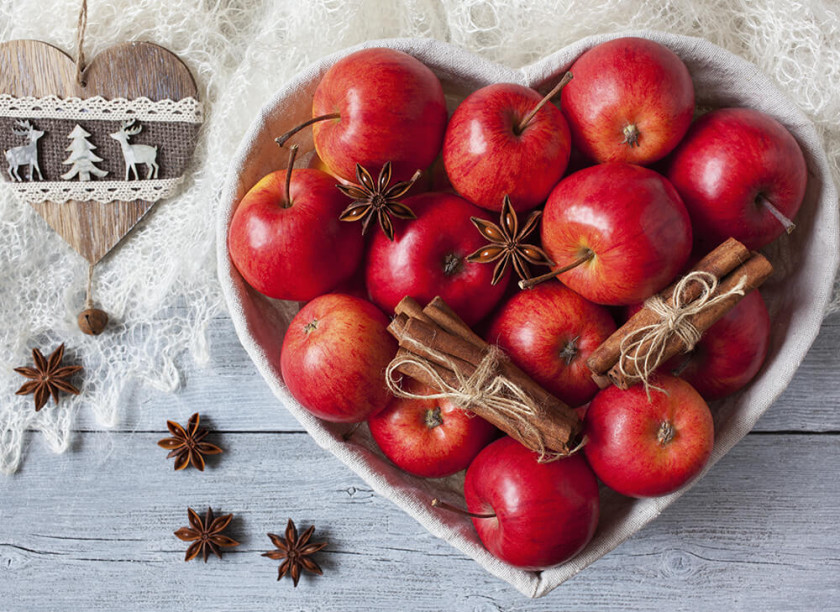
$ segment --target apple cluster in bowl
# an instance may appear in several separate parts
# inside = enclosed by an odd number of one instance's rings
[[[599,508],[598,480],[621,494],[644,498],[674,492],[700,473],[711,454],[715,429],[706,401],[736,392],[757,374],[767,354],[770,320],[761,296],[755,290],[709,330],[691,352],[662,365],[650,393],[641,388],[599,390],[585,364],[587,357],[639,306],[726,238],[734,237],[751,249],[759,249],[790,229],[805,193],[806,165],[796,141],[773,117],[747,108],[724,108],[697,115],[691,74],[681,60],[666,47],[644,38],[619,38],[583,52],[547,96],[522,85],[499,83],[474,91],[448,116],[442,86],[432,71],[415,58],[394,49],[369,48],[343,58],[325,73],[314,94],[311,127],[316,152],[306,168],[294,168],[294,145],[288,168],[265,175],[239,202],[229,227],[228,250],[236,269],[255,290],[275,299],[305,302],[285,333],[279,367],[290,393],[315,416],[333,422],[367,422],[374,439],[391,462],[412,474],[436,479],[465,469],[465,503],[481,540],[492,554],[518,567],[537,569],[561,563],[582,550],[597,528]],[[437,296],[544,388],[579,411],[587,441],[581,453],[549,463],[472,414],[445,400],[392,398],[385,383],[385,371],[398,349],[387,329],[388,316],[406,295],[424,304]],[[435,391],[407,378],[402,383],[419,394],[435,395]],[[297,128],[279,140],[293,141]]]

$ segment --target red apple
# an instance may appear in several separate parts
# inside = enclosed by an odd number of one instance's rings
[[[396,237],[392,242],[381,232],[377,232],[371,241],[366,270],[368,291],[373,301],[387,312],[391,312],[403,297],[412,296],[423,305],[438,295],[469,325],[476,323],[493,309],[505,291],[509,277],[507,273],[497,285],[491,285],[494,265],[467,262],[466,257],[487,243],[472,224],[470,216],[491,220],[488,214],[457,195],[444,193],[427,193],[404,199],[402,203],[412,209],[418,219],[410,221],[394,220]]]
[[[440,152],[447,119],[447,112],[442,86],[432,71],[416,58],[400,51],[382,48],[370,48],[353,53],[335,63],[325,74],[316,89],[313,102],[313,117],[332,116],[313,124],[314,143],[319,156],[336,175],[355,182],[355,166],[358,162],[375,177],[387,161],[392,162],[393,181],[408,180],[416,170],[429,167]]]
[[[385,383],[384,371],[398,350],[396,342],[387,331],[388,318],[371,303],[356,297],[340,294],[327,294],[314,299],[301,309],[292,320],[283,340],[280,362],[282,377],[292,396],[317,417],[334,422],[360,422],[386,406],[391,397]]]
[[[641,301],[665,287],[683,267],[691,252],[692,233],[689,217],[676,191],[664,177],[649,169],[625,163],[607,163],[584,169],[562,180],[548,198],[542,221],[542,245],[559,268],[578,262],[577,266],[557,277],[566,285],[584,297],[599,304],[620,305]]]
[[[579,406],[592,398],[598,390],[585,363],[589,354],[616,330],[616,325],[607,309],[590,302],[558,282],[551,280],[530,290],[518,293],[503,305],[494,315],[487,338],[489,342],[498,344],[509,355],[513,362],[547,390],[571,406]]]
[[[709,250],[732,236],[754,250],[761,248],[792,227],[792,222],[802,203],[806,188],[807,170],[803,154],[795,139],[778,121],[759,111],[742,108],[728,108],[709,112],[697,120],[672,156],[667,175],[681,195],[691,217],[698,246]]]
[[[353,275],[360,265],[363,251],[363,240],[357,227],[339,221],[339,215],[347,204],[347,198],[335,188],[335,179],[315,169],[294,169],[291,175],[289,201],[285,192],[286,170],[278,171],[269,174],[252,187],[239,203],[234,213],[228,233],[228,249],[234,265],[249,285],[258,291],[272,298],[305,302],[330,290]]]
[[[672,373],[687,381],[707,400],[722,398],[740,390],[755,377],[765,360],[769,344],[770,318],[764,301],[757,290],[749,293],[708,330],[690,353],[676,356],[662,366],[661,370]]]
[[[565,171],[570,156],[570,137],[567,123],[561,111],[551,103],[545,104],[531,117],[543,98],[537,91],[521,85],[504,83],[490,85],[473,92],[457,107],[447,127],[443,148],[443,156],[447,174],[458,193],[478,206],[495,211],[501,210],[504,196],[509,195],[516,211],[527,210],[541,204]]]
[[[445,477],[465,469],[479,452],[497,436],[498,430],[487,421],[460,408],[447,400],[395,398],[386,408],[368,419],[370,431],[378,445],[389,459],[400,468],[414,475],[429,478]],[[409,379],[405,390],[412,393],[427,395],[433,393],[432,389]]]
[[[595,476],[583,457],[578,455],[546,463],[538,463],[538,455],[511,438],[505,437],[489,445],[475,458],[466,473],[464,489],[468,509],[471,513],[492,515],[488,518],[473,518],[473,523],[483,544],[493,555],[510,564],[524,569],[539,570],[564,562],[579,553],[594,535],[599,516],[599,490]]]
[[[655,375],[650,382],[664,391],[651,388],[649,400],[643,385],[636,385],[625,391],[613,386],[600,391],[591,402],[586,415],[585,434],[589,437],[584,451],[593,470],[606,485],[621,494],[633,497],[651,497],[669,494],[679,489],[700,473],[710,457],[714,441],[714,426],[712,416],[705,401],[689,383],[670,375]]]
[[[561,106],[569,122],[574,145],[586,155],[600,162],[619,161],[641,164],[648,164],[660,159],[676,147],[690,125],[694,108],[694,89],[688,69],[678,56],[661,44],[646,39],[627,37],[600,44],[581,55],[570,68],[573,78],[563,91]]]

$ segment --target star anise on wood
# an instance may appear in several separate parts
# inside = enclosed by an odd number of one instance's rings
[[[398,182],[389,187],[391,179],[391,162],[387,162],[382,168],[376,181],[368,171],[357,163],[356,170],[358,185],[336,185],[344,194],[355,200],[340,215],[340,220],[350,222],[362,220],[362,234],[366,232],[372,220],[376,218],[382,230],[390,240],[394,240],[394,230],[390,215],[401,219],[412,220],[417,218],[412,210],[396,200],[406,194],[421,175],[421,170],[417,171],[409,181]]]
[[[215,455],[223,452],[222,448],[202,440],[210,433],[204,428],[199,427],[200,417],[199,413],[195,413],[189,419],[187,429],[173,421],[167,421],[167,426],[173,437],[161,439],[157,444],[161,447],[170,451],[166,458],[175,457],[174,470],[180,470],[184,469],[191,464],[200,471],[204,471],[205,465],[204,455]]]
[[[498,225],[476,217],[470,217],[477,230],[491,243],[468,255],[467,261],[475,263],[489,263],[497,261],[492,280],[493,285],[497,284],[511,265],[522,280],[532,278],[527,264],[553,266],[553,262],[541,247],[523,242],[536,228],[543,211],[538,210],[530,214],[520,231],[517,216],[508,196],[505,196]]]
[[[213,509],[208,507],[204,522],[192,508],[188,508],[188,515],[190,527],[183,527],[174,532],[174,535],[183,541],[192,542],[185,554],[185,563],[195,558],[201,553],[206,564],[208,555],[211,552],[221,559],[222,555],[220,547],[230,547],[239,546],[238,542],[229,537],[222,534],[233,518],[233,513],[214,518]]]
[[[22,385],[15,394],[20,395],[34,394],[35,410],[40,411],[46,404],[51,396],[57,405],[58,397],[59,390],[76,396],[81,392],[69,380],[73,374],[82,370],[82,366],[61,366],[66,345],[62,344],[46,359],[38,348],[34,348],[32,354],[35,368],[23,367],[14,368],[14,371],[31,380]]]
[[[323,571],[317,563],[309,557],[327,546],[327,542],[311,543],[309,541],[316,527],[310,526],[299,538],[296,527],[293,521],[289,519],[285,533],[285,538],[271,533],[266,534],[277,549],[261,554],[263,556],[276,560],[282,560],[278,572],[278,581],[288,574],[292,577],[295,588],[298,584],[302,569],[318,575],[323,575]]]

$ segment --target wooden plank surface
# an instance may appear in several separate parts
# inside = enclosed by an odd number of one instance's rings
[[[426,531],[310,440],[268,391],[239,346],[229,322],[219,318],[212,331],[213,357],[205,369],[185,365],[183,388],[176,395],[140,390],[130,399],[129,419],[114,432],[101,431],[84,415],[71,452],[53,456],[33,433],[21,473],[0,481],[0,610],[244,610],[594,610],[664,609],[673,610],[840,610],[840,479],[840,431],[836,411],[840,318],[830,318],[790,389],[760,422],[760,430],[747,436],[703,481],[638,535],[544,598],[532,602]],[[332,544],[320,557],[326,576],[304,578],[296,590],[289,581],[276,583],[277,564],[258,555],[269,547],[265,532],[281,530],[290,516],[302,527],[313,524]],[[165,418],[185,419],[195,409],[209,415],[225,454],[212,460],[206,473],[175,471],[154,442],[165,435]],[[171,534],[186,523],[186,506],[203,511],[209,503],[218,511],[236,513],[231,534],[243,544],[220,561],[182,563],[185,546]]]

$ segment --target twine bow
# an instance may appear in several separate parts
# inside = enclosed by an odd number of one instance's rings
[[[500,360],[507,358],[499,347],[490,345],[472,376],[466,377],[457,365],[445,354],[425,346],[418,347],[430,353],[456,375],[457,386],[453,386],[443,379],[433,366],[431,361],[412,353],[396,357],[389,365],[386,371],[386,380],[388,388],[395,396],[410,399],[448,399],[465,411],[478,405],[502,415],[515,423],[518,429],[529,434],[529,438],[535,440],[540,462],[550,462],[577,452],[582,444],[567,453],[548,451],[543,435],[532,423],[539,411],[536,402],[518,386],[502,375],[497,374]],[[430,394],[419,394],[404,390],[400,384],[401,376],[397,371],[402,364],[410,364],[424,371],[438,392]]]
[[[643,306],[661,317],[659,322],[642,327],[627,335],[622,341],[620,347],[620,355],[617,365],[620,373],[627,379],[634,377],[641,380],[650,399],[650,388],[663,390],[649,382],[650,377],[661,364],[669,339],[675,334],[684,345],[683,353],[690,352],[701,338],[701,333],[692,323],[690,319],[704,310],[735,295],[744,296],[744,287],[747,280],[746,275],[728,292],[715,296],[720,281],[713,274],[703,271],[694,271],[684,277],[676,286],[673,293],[673,304],[669,304],[658,293],[647,300]],[[695,300],[685,303],[683,296],[688,286],[692,281],[700,285],[701,293]],[[636,374],[631,374],[627,371],[631,363]]]

